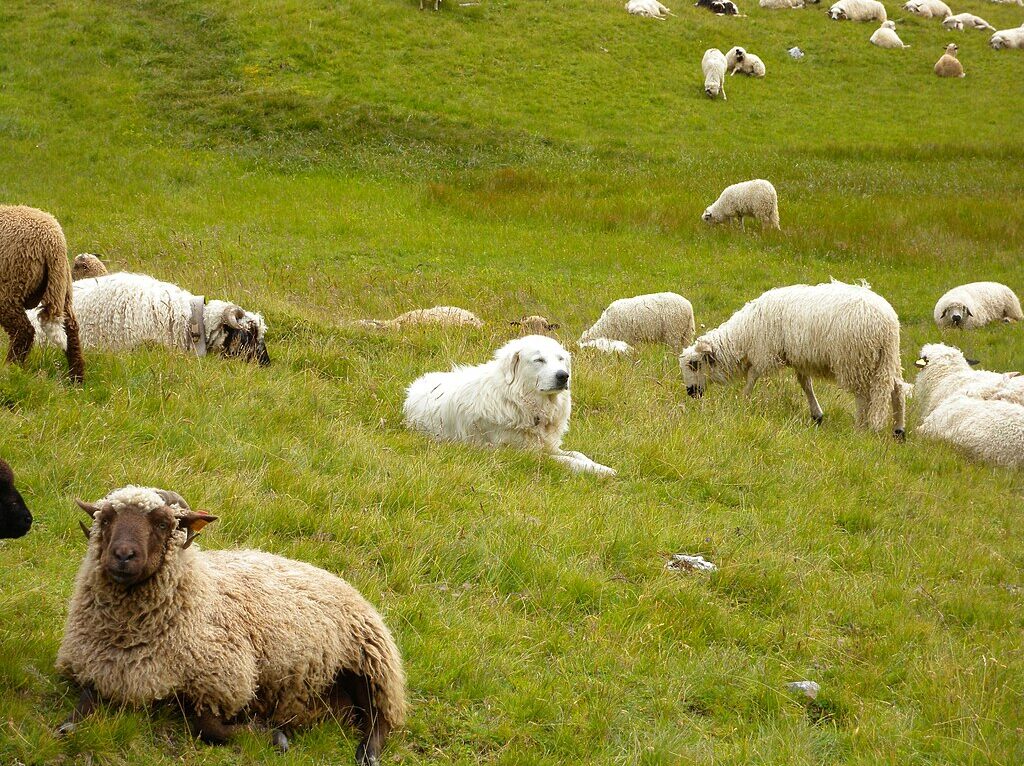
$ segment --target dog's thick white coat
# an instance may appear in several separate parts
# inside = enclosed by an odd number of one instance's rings
[[[563,451],[560,444],[568,429],[571,410],[571,354],[554,339],[537,334],[512,340],[497,350],[490,361],[476,366],[456,366],[452,371],[428,373],[415,380],[408,388],[404,407],[405,425],[440,440],[465,442],[485,446],[509,446],[545,452],[574,470],[614,475],[614,470],[593,461],[580,453]]]

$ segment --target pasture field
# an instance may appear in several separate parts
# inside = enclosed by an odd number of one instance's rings
[[[955,283],[991,278],[1024,293],[1024,150],[1020,129],[1024,51],[991,51],[983,32],[950,33],[885,3],[908,50],[883,52],[866,42],[876,25],[828,22],[823,6],[771,13],[739,0],[747,18],[720,18],[680,2],[666,23],[629,17],[618,0],[496,0],[420,13],[414,0],[5,0],[0,5],[0,200],[49,209],[63,224],[71,252],[100,252],[116,269],[142,271],[266,315],[270,368],[146,349],[127,354],[88,353],[84,387],[67,386],[62,355],[34,349],[26,368],[0,367],[0,454],[11,463],[37,524],[25,539],[0,542],[0,764],[319,764],[351,762],[356,737],[331,721],[296,735],[289,754],[277,755],[257,726],[220,749],[192,741],[175,711],[104,708],[66,742],[50,734],[73,706],[73,694],[52,669],[74,576],[84,550],[74,497],[92,500],[127,482],[169,487],[221,519],[203,534],[205,547],[257,547],[311,562],[345,576],[382,610],[406,659],[413,713],[384,752],[388,764],[1019,764],[1024,762],[1024,477],[969,462],[945,446],[855,431],[852,398],[826,382],[817,387],[826,422],[815,429],[793,375],[762,381],[749,403],[735,384],[688,401],[673,355],[655,346],[628,360],[577,353],[574,363],[574,416],[566,445],[620,471],[610,482],[570,474],[542,456],[432,444],[401,427],[403,388],[422,372],[482,361],[513,332],[506,321],[537,312],[559,322],[567,346],[613,298],[668,289],[685,294],[708,329],[770,286],[866,278],[900,313],[906,379],[922,343],[945,339],[999,371],[1024,366],[1024,327],[940,334],[930,318],[935,299]],[[766,177],[779,189],[783,232],[704,227],[699,215],[727,183]],[[447,302],[478,312],[485,329],[374,334],[345,323]],[[705,98],[699,64],[705,48],[742,45],[766,60],[767,79],[728,78],[726,102]],[[1024,23],[1024,7],[958,0],[953,10],[977,13],[1001,29]],[[938,80],[931,69],[949,39],[958,41],[967,79]],[[709,576],[665,571],[672,552],[701,553],[721,567]],[[786,693],[785,682],[807,678],[822,685],[810,705]]]

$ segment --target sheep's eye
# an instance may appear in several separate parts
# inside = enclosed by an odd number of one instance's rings
[[[169,525],[165,522],[159,522],[157,525],[158,530],[162,531],[166,531]]]

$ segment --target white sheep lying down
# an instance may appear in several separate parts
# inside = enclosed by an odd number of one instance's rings
[[[934,320],[940,328],[956,327],[963,329],[975,329],[997,321],[1014,322],[1024,319],[1020,302],[1016,295],[1008,286],[994,282],[975,282],[956,287],[948,291],[938,300],[934,309]]]
[[[702,220],[709,224],[717,224],[738,218],[743,226],[745,217],[752,217],[761,222],[763,228],[769,226],[776,229],[780,229],[777,192],[769,181],[762,179],[756,179],[730,185],[724,189],[716,201],[702,212]]]
[[[793,368],[806,396],[812,418],[819,424],[824,416],[813,389],[812,377],[829,378],[856,397],[856,425],[874,430],[882,429],[891,408],[895,437],[904,438],[906,384],[902,381],[898,317],[888,302],[867,287],[834,281],[825,284],[789,286],[770,290],[745,305],[723,324],[702,336],[679,356],[688,395],[701,397],[708,382],[724,383],[739,377],[746,377],[745,395],[751,395],[758,378],[787,366]]]
[[[770,10],[787,9],[797,9],[804,8],[805,4],[804,0],[759,0],[759,7]]]
[[[757,55],[750,53],[743,48],[736,46],[727,51],[726,56],[727,68],[731,77],[738,72],[746,75],[756,77],[764,77],[766,73],[766,69],[764,63]]]
[[[944,19],[953,14],[951,8],[941,0],[909,0],[903,5],[903,9],[914,15],[924,18],[935,18]]]
[[[942,344],[928,344],[922,347],[916,366],[919,370],[915,384],[915,399],[918,403],[923,416],[927,416],[947,399],[958,394],[978,399],[1007,401],[1024,406],[1024,376],[1016,372],[1001,373],[971,368],[979,362],[967,359],[959,349]]]
[[[271,363],[265,344],[266,325],[261,315],[249,312],[234,304],[219,300],[207,301],[173,284],[159,281],[147,275],[120,272],[98,277],[78,280],[73,283],[73,303],[80,327],[81,341],[84,347],[112,350],[125,350],[152,343],[204,355],[208,350],[229,357],[238,357],[265,365]],[[49,330],[39,325],[37,309],[28,312],[29,318],[47,342],[64,347],[66,342],[63,332]]]
[[[840,0],[829,7],[828,16],[833,20],[849,20],[862,22],[875,21],[883,22],[888,19],[884,5],[876,0]]]
[[[904,44],[895,31],[895,21],[887,20],[872,34],[869,41],[878,47],[886,49],[896,49],[909,48],[910,46]]]
[[[625,8],[629,14],[661,20],[672,14],[670,9],[656,0],[629,0],[625,5]]]
[[[1024,48],[1024,24],[1020,27],[997,31],[990,39],[990,46],[994,49],[1020,49]]]
[[[995,31],[995,27],[980,17],[969,13],[959,13],[961,14],[950,15],[943,20],[942,25],[944,29],[962,31],[966,28]]]
[[[721,94],[723,100],[728,100],[723,87],[727,64],[725,56],[718,48],[707,49],[702,59],[702,71],[705,79],[704,86],[705,93],[709,98],[714,98]]]
[[[691,341],[696,331],[692,304],[681,295],[669,291],[620,299],[612,302],[602,313],[598,320],[579,337],[580,345],[600,339],[621,341],[627,344],[648,343],[664,343],[677,353]]]
[[[926,437],[950,443],[973,458],[996,465],[1008,467],[1024,467],[1024,406],[1001,400],[985,400],[963,395],[954,395],[943,402],[917,427],[916,432]]]

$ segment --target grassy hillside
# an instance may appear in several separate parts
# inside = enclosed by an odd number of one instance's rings
[[[620,470],[610,483],[572,475],[538,456],[432,444],[400,427],[403,388],[421,372],[484,359],[511,334],[506,321],[535,311],[561,322],[569,344],[614,297],[673,289],[693,300],[699,322],[712,328],[760,291],[786,283],[867,278],[900,312],[907,378],[921,344],[944,338],[997,369],[1020,369],[1024,355],[1020,325],[943,335],[930,320],[936,297],[958,282],[995,278],[1024,293],[1024,153],[1019,134],[1021,51],[991,51],[982,32],[947,33],[886,3],[909,50],[881,51],[866,43],[875,25],[828,22],[822,8],[769,13],[744,0],[745,18],[718,18],[682,3],[667,23],[627,17],[619,1],[500,0],[420,14],[415,0],[113,0],[7,1],[0,5],[0,200],[33,204],[59,216],[73,252],[101,252],[117,269],[142,271],[265,313],[273,365],[266,369],[152,349],[121,355],[90,353],[82,389],[62,383],[60,355],[34,350],[26,369],[0,366],[0,447],[38,521],[28,537],[0,545],[0,764],[348,763],[356,740],[332,722],[304,732],[281,757],[258,728],[219,750],[192,742],[175,712],[104,709],[66,742],[50,736],[74,700],[52,669],[74,575],[84,550],[73,497],[94,499],[128,482],[170,487],[221,518],[203,536],[206,548],[259,547],[342,573],[383,611],[406,657],[413,714],[385,755],[406,764],[1015,764],[1024,761],[1021,475],[970,463],[946,447],[910,437],[905,445],[852,429],[853,398],[825,383],[817,387],[827,421],[815,430],[792,375],[764,381],[748,403],[735,385],[688,401],[672,354],[653,346],[632,360],[576,355],[573,423],[566,445]],[[760,175],[779,188],[783,233],[704,228],[698,216],[726,184]],[[365,334],[345,321],[442,303],[466,306],[488,321],[483,331]],[[737,44],[762,55],[767,79],[729,78],[726,103],[704,98],[699,64],[703,49]],[[1024,8],[967,0],[953,10],[977,13],[1001,29],[1024,22]],[[702,553],[721,567],[711,577],[667,573],[663,563],[676,551]],[[950,38],[959,41],[967,79],[940,81],[930,70]],[[808,707],[785,692],[786,681],[816,679],[822,694]],[[808,52],[798,63],[784,53],[793,44]]]

